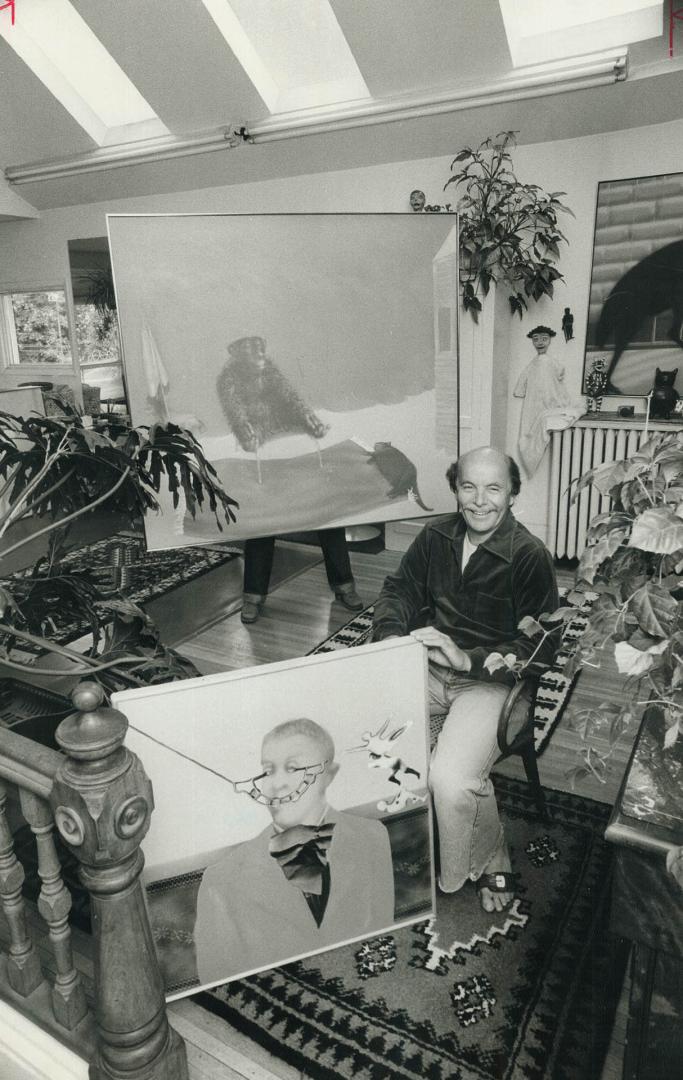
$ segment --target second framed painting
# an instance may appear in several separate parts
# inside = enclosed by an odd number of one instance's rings
[[[372,937],[431,916],[434,905],[431,811],[426,783],[429,746],[426,649],[409,637],[329,653],[118,693],[112,701],[129,719],[127,745],[139,756],[153,784],[155,809],[143,846],[148,911],[167,993],[174,997],[347,943]]]
[[[584,373],[584,391],[595,397],[605,395],[646,397],[657,384],[676,383],[677,370],[683,363],[683,172],[601,182],[598,188]]]

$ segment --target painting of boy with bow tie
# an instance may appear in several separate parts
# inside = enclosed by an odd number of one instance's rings
[[[394,891],[392,857],[388,831],[382,822],[335,809],[328,801],[328,791],[340,769],[331,735],[317,722],[304,717],[284,721],[270,730],[262,741],[260,774],[238,786],[269,811],[271,822],[258,836],[231,847],[205,870],[198,893],[195,944],[199,979],[202,985],[254,970],[388,929],[394,921]]]

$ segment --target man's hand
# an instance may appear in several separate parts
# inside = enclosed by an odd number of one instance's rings
[[[471,668],[470,657],[445,634],[439,631],[435,627],[429,626],[412,631],[411,636],[428,648],[428,659],[438,665],[467,673]]]

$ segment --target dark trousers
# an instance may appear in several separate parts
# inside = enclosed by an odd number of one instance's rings
[[[274,555],[275,537],[264,537],[245,540],[244,555],[244,578],[243,589],[245,593],[266,596],[268,590]],[[344,527],[317,531],[318,540],[323,554],[328,581],[333,590],[353,581],[353,577]]]

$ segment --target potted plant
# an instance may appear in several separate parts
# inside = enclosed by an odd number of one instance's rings
[[[47,539],[47,550],[26,573],[7,579],[0,591],[0,663],[6,673],[39,685],[50,679],[85,676],[98,680],[106,691],[198,674],[184,659],[163,646],[153,624],[142,609],[119,595],[107,595],[88,571],[72,572],[61,563],[73,525],[99,506],[125,513],[131,520],[159,507],[156,496],[165,485],[178,506],[181,490],[188,510],[193,515],[206,503],[215,516],[218,528],[235,520],[236,502],[226,493],[193,434],[174,425],[131,428],[112,417],[100,419],[95,430],[85,427],[81,418],[72,410],[61,416],[22,418],[0,412],[0,536],[8,535],[0,566],[13,554],[42,537]],[[60,643],[55,622],[73,612],[88,623],[92,644],[82,653]],[[31,515],[38,527],[25,536],[7,530]]]
[[[481,296],[487,296],[492,284],[502,282],[510,289],[509,300],[511,312],[522,316],[530,300],[538,301],[544,296],[552,297],[555,282],[564,278],[555,264],[560,256],[560,244],[568,242],[558,226],[558,215],[572,212],[560,199],[564,192],[547,193],[537,185],[522,183],[513,172],[511,150],[516,144],[515,131],[506,131],[483,141],[477,148],[464,147],[451,162],[451,175],[443,188],[454,185],[460,194],[457,210],[459,215],[462,291],[463,305],[476,322],[482,307]]]
[[[98,330],[98,336],[101,340],[106,337],[114,322],[117,305],[111,266],[92,271],[87,274],[88,290],[85,298],[87,304],[93,305],[100,319]]]
[[[491,674],[505,670],[516,682],[533,672],[535,656],[546,638],[555,633],[561,635],[561,673],[572,681],[584,665],[599,669],[605,648],[612,650],[617,669],[625,678],[629,695],[623,703],[606,701],[596,707],[570,711],[570,725],[582,738],[581,762],[568,773],[573,782],[590,774],[604,784],[609,761],[633,718],[646,708],[653,711],[660,744],[651,752],[659,766],[662,786],[672,793],[683,772],[683,661],[683,432],[657,433],[626,460],[605,463],[587,471],[577,480],[573,500],[590,484],[611,501],[610,509],[593,519],[588,534],[588,544],[580,560],[574,589],[566,596],[567,605],[534,619],[526,616],[518,627],[538,644],[529,660],[520,661],[512,654],[490,653],[485,665]],[[595,739],[605,739],[606,750],[599,749]],[[578,613],[586,629],[579,630]]]
[[[610,747],[633,715],[645,707],[655,710],[662,754],[675,749],[669,760],[679,757],[683,741],[677,741],[683,728],[683,446],[683,431],[655,434],[626,460],[605,463],[587,471],[576,483],[575,500],[581,490],[591,484],[611,500],[610,509],[594,518],[577,572],[577,591],[595,593],[595,600],[587,611],[588,625],[568,663],[576,670],[584,664],[600,666],[600,650],[608,646],[613,652],[618,671],[626,677],[632,700],[624,704],[605,702],[596,710],[584,710],[578,721],[584,731],[607,724]],[[605,763],[598,757],[585,765],[599,777]]]

